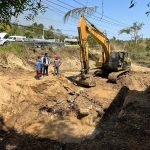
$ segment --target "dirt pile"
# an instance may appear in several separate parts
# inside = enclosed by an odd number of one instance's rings
[[[33,71],[32,67],[25,61],[15,55],[16,54],[10,53],[2,53],[4,54],[0,54],[0,67],[4,70],[3,68],[7,68],[8,70],[11,69],[18,69],[18,68],[29,71]]]
[[[33,48],[29,49],[24,52],[24,58],[29,62],[27,63],[33,64],[37,58],[39,56],[40,56],[45,53],[48,53],[49,58],[50,56],[51,65],[53,65],[54,57],[56,56],[60,57],[62,65],[61,66],[61,70],[63,73],[66,72],[71,72],[80,71],[81,66],[80,59],[80,53],[79,48],[75,48],[59,47],[53,47],[49,48],[45,48],[44,50],[40,48]],[[95,53],[95,51],[92,53],[90,53],[90,64],[91,68],[94,67],[95,67],[95,59],[97,58],[92,57],[93,53]]]
[[[117,87],[118,85],[121,86],[127,86],[129,89],[134,90],[142,91],[146,89],[145,88],[149,86],[150,84],[150,72],[132,72],[134,71],[131,72],[124,76],[120,78],[117,82]]]

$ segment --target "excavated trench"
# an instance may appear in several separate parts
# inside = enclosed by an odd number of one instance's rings
[[[80,88],[74,85],[68,80],[62,76],[56,78],[50,75],[51,80],[47,77],[41,81],[33,81],[26,73],[19,77],[1,76],[1,101],[0,105],[1,123],[0,139],[2,148],[9,149],[23,149],[21,146],[28,145],[25,149],[50,149],[75,149],[98,149],[99,147],[103,147],[103,149],[109,149],[122,148],[127,149],[133,146],[129,140],[130,139],[137,147],[140,138],[145,132],[149,131],[149,102],[149,88],[145,91],[142,90],[149,86],[148,77],[146,73],[138,75],[135,74],[129,75],[128,80],[123,79],[116,84],[107,83],[107,79],[97,79],[98,85],[97,87],[89,89]],[[129,84],[129,88],[126,86],[121,87],[129,81],[129,80],[136,83],[138,89],[141,84],[141,91],[133,90],[135,84]],[[138,136],[134,139],[132,135],[134,135],[133,131],[135,131]],[[145,117],[142,121],[141,114]],[[147,123],[146,126],[140,122]],[[147,134],[147,138],[149,139],[149,134]],[[146,80],[143,82],[143,77]],[[148,147],[149,141],[146,146]],[[130,130],[131,126],[133,130]]]

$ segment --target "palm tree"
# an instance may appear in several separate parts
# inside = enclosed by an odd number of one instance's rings
[[[71,10],[68,11],[64,16],[64,22],[66,22],[69,18],[70,17],[75,18],[80,16],[81,15],[90,15],[94,12],[96,11],[96,7],[82,7],[78,8],[75,8]]]

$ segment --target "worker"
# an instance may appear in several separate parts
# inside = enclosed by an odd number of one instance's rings
[[[41,74],[44,75],[44,61],[43,63],[44,57],[44,53],[42,53],[41,56],[41,63],[42,61],[41,70]]]
[[[37,79],[41,79],[41,67],[42,63],[40,57],[39,55],[35,63],[36,69],[36,75]]]
[[[59,68],[61,64],[60,59],[58,56],[55,56],[54,61],[54,75],[58,75],[59,73]]]
[[[47,75],[48,77],[48,67],[50,64],[50,60],[47,53],[45,53],[43,60],[44,70],[43,75]]]

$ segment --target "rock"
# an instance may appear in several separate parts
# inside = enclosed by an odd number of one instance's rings
[[[67,102],[70,103],[74,103],[74,99],[68,99]]]
[[[80,115],[85,115],[86,116],[90,114],[90,109],[86,108],[80,108],[79,111]]]
[[[96,113],[97,111],[99,115],[102,116],[104,113],[103,109],[100,107],[96,107]]]

